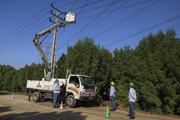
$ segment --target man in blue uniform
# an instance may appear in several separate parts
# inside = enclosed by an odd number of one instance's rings
[[[111,106],[111,111],[114,111],[115,110],[114,103],[115,92],[116,92],[114,85],[114,82],[110,82],[112,83],[109,85],[111,85],[110,92]]]
[[[54,108],[58,108],[60,103],[60,88],[58,79],[56,79],[55,81],[54,88],[53,96],[54,94],[53,99],[53,106]]]
[[[129,84],[129,97],[128,95],[129,99],[129,104],[130,106],[129,111],[129,115],[127,115],[131,118],[129,119],[135,119],[135,103],[137,100],[136,92],[134,88],[133,89],[134,85],[131,81]]]

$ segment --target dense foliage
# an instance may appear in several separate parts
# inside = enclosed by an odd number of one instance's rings
[[[125,48],[115,49],[112,54],[106,49],[97,45],[95,45],[93,40],[88,37],[82,40],[80,40],[73,46],[69,46],[66,55],[64,53],[57,61],[55,77],[63,78],[67,69],[71,69],[72,73],[77,73],[90,75],[95,81],[98,88],[97,91],[97,97],[98,101],[109,99],[109,92],[110,82],[114,80],[116,91],[117,89],[115,100],[119,106],[124,107],[128,105],[128,84],[131,80],[134,83],[138,98],[138,102],[135,106],[143,110],[149,111],[153,111],[157,113],[172,114],[180,114],[180,39],[176,38],[175,32],[173,29],[169,30],[168,28],[166,34],[161,31],[154,35],[152,34],[142,39],[139,44],[135,49],[132,49],[128,46],[123,47]],[[0,65],[0,90],[17,91],[22,91],[26,86],[26,80],[30,79],[35,80],[39,79],[40,80],[43,76],[43,70],[44,66],[40,64],[34,64],[29,66],[27,65],[23,68],[16,70],[12,67],[8,65]]]

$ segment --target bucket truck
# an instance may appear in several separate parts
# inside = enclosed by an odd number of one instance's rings
[[[53,25],[41,32],[35,35],[33,41],[42,59],[43,63],[48,71],[47,75],[45,70],[44,73],[44,78],[41,79],[43,80],[27,80],[27,83],[26,88],[29,94],[29,101],[31,96],[32,96],[33,100],[37,102],[42,100],[44,98],[49,98],[53,99],[53,88],[55,80],[58,79],[59,83],[64,84],[65,86],[65,98],[66,104],[70,107],[75,107],[77,102],[80,101],[84,101],[91,100],[95,99],[96,91],[94,80],[89,76],[77,74],[71,74],[70,70],[67,70],[67,72],[65,78],[55,78],[51,77],[54,75],[53,68],[55,67],[52,67],[54,63],[49,63],[41,47],[41,42],[39,42],[39,39],[43,36],[55,29],[59,27],[63,27],[67,24],[74,24],[76,21],[75,17],[75,13],[68,13],[67,12],[65,21],[59,22],[57,22]],[[55,53],[54,55],[53,53],[51,57],[55,57]]]

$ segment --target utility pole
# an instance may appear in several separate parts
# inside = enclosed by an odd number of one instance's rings
[[[52,53],[51,57],[52,55],[51,60],[51,68],[52,78],[54,78],[55,64],[55,60],[56,50],[57,36],[58,28],[59,27],[55,28],[54,32],[53,45],[52,49]],[[59,17],[58,19],[59,15],[59,11],[57,11],[56,16],[56,22],[58,25],[59,21]],[[58,17],[57,18],[57,16],[58,16]]]
[[[69,10],[67,14],[65,11],[65,13],[59,10],[52,5],[54,4],[51,4],[51,7],[57,11],[55,15],[52,11],[51,9],[51,14],[56,17],[56,21],[55,22],[51,20],[51,16],[49,19],[50,22],[54,23],[53,25],[39,33],[36,34],[33,40],[34,43],[37,49],[38,50],[41,57],[44,65],[45,65],[46,68],[46,69],[45,69],[44,70],[44,76],[45,80],[49,81],[50,80],[52,79],[50,78],[54,78],[55,66],[55,61],[56,49],[57,37],[58,27],[65,27],[67,23],[68,24],[75,24],[76,22],[76,17],[75,12],[73,13],[72,14]],[[41,45],[44,40],[47,36],[40,42],[39,39],[45,35],[51,32],[53,30],[55,30],[54,33],[53,45],[52,49],[51,60],[50,65],[49,63],[46,56],[45,55],[42,49],[42,46]],[[59,17],[59,15],[60,13],[66,17],[64,18]],[[47,68],[48,71],[46,75],[46,70]],[[61,21],[58,20],[63,20]]]

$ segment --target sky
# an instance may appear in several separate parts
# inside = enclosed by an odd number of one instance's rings
[[[165,33],[167,29],[173,27],[176,32],[176,37],[180,38],[180,0],[0,0],[0,65],[10,65],[17,69],[23,68],[26,65],[30,65],[33,63],[42,63],[41,58],[33,42],[33,39],[36,34],[55,24],[49,21],[49,16],[55,22],[55,18],[50,12],[51,9],[56,15],[56,11],[49,5],[52,3],[58,9],[63,12],[71,11],[76,13],[76,23],[67,25],[63,28],[59,28],[58,32],[57,41],[56,62],[61,55],[67,53],[67,47],[75,45],[78,40],[87,37],[94,39],[94,44],[102,46],[112,52],[116,49],[115,48],[119,49],[129,45],[133,50],[137,46],[142,39],[150,34],[157,34],[160,29]],[[49,60],[50,60],[53,38],[53,30],[42,43],[42,47]],[[65,17],[62,13],[59,17],[63,18]],[[41,41],[44,37],[39,40]]]

